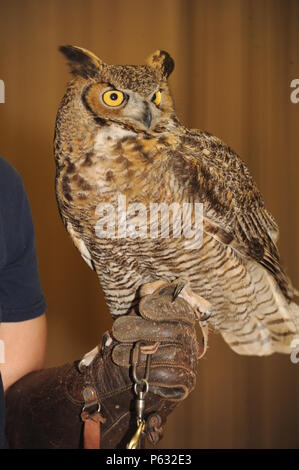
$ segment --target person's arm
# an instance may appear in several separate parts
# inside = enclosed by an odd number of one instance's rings
[[[4,364],[2,359],[0,367],[5,390],[14,382],[29,372],[41,368],[44,364],[46,339],[46,325],[45,312],[46,306],[40,284],[36,255],[33,224],[29,204],[22,181],[15,169],[0,157],[0,338],[4,352]]]
[[[0,323],[0,337],[5,347],[5,362],[0,365],[0,369],[2,376],[4,391],[11,385],[23,376],[32,371],[40,369],[44,367],[46,347],[46,316],[44,314],[36,318],[22,322]]]

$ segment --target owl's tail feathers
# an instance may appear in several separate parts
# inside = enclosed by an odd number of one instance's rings
[[[294,295],[297,297],[299,297],[299,290],[294,287],[293,286]]]
[[[289,309],[291,318],[294,320],[296,327],[296,332],[299,339],[299,305],[296,303],[292,301],[289,305]]]
[[[284,330],[280,341],[273,341],[273,352],[278,352],[282,353],[291,354],[294,348],[298,348],[299,338],[299,306],[295,302],[291,302],[287,307],[285,307],[287,314],[287,319],[285,315],[282,317],[285,319],[284,326]]]
[[[276,352],[281,353],[290,354],[298,347],[299,341],[299,305],[293,301],[289,302],[284,296],[271,275],[265,272],[267,284],[272,295],[271,307],[267,303],[262,300],[255,311],[251,314],[249,320],[244,328],[221,333],[225,340],[236,353],[244,355],[253,355],[262,356],[272,354]]]

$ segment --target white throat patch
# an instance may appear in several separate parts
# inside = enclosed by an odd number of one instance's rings
[[[101,151],[106,150],[109,144],[115,144],[116,142],[124,137],[132,137],[138,135],[135,132],[125,129],[118,125],[114,124],[111,125],[99,130],[96,136],[94,146],[94,151]]]

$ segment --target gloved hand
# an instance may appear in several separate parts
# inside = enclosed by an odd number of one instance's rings
[[[145,361],[147,356],[145,352],[152,352],[149,370],[149,390],[146,395],[144,416],[146,421],[145,433],[152,443],[156,443],[161,436],[162,427],[171,411],[195,388],[198,359],[204,347],[198,345],[194,326],[195,316],[190,306],[181,297],[172,302],[172,296],[175,286],[171,285],[163,289],[142,298],[138,307],[128,315],[117,318],[114,323],[111,334],[105,335],[101,350],[87,367],[82,360],[79,371],[78,362],[58,367],[30,373],[15,384],[8,390],[6,398],[6,429],[9,446],[13,448],[82,448],[82,423],[81,414],[84,403],[82,391],[91,385],[95,391],[100,404],[101,426],[101,448],[124,448],[136,430],[136,424],[134,383],[131,364],[138,361],[135,370],[137,378],[143,378],[146,372]],[[142,384],[136,387],[142,389]]]

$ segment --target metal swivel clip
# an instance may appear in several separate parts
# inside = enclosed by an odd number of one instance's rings
[[[143,434],[145,430],[145,421],[144,417],[145,403],[145,398],[149,390],[149,376],[151,357],[152,352],[148,353],[147,351],[141,350],[147,355],[146,361],[146,365],[145,376],[140,379],[137,375],[137,366],[139,361],[140,349],[140,343],[137,343],[133,353],[133,371],[132,369],[134,384],[134,392],[136,396],[135,405],[136,414],[137,418],[137,429],[134,435],[126,447],[128,449],[136,449],[140,448],[141,439]]]

